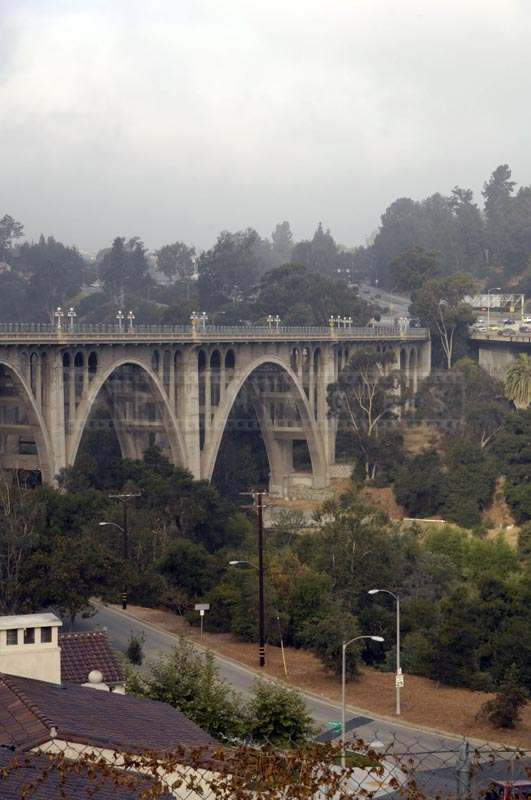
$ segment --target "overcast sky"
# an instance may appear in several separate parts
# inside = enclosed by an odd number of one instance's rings
[[[310,237],[319,219],[344,244],[365,243],[387,205],[400,195],[420,198],[436,191],[447,192],[457,183],[477,191],[497,164],[508,162],[518,183],[531,183],[531,0],[149,0],[0,0],[0,215],[8,212],[24,223],[28,237],[43,232],[94,251],[118,235],[141,235],[150,249],[177,238],[206,248],[221,229],[254,228],[268,236],[278,220],[289,219],[296,238]]]

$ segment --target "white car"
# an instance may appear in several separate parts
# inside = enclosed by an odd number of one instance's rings
[[[525,316],[522,321],[523,323],[527,324],[531,324],[531,316]]]

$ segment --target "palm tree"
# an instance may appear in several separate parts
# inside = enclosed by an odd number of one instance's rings
[[[529,405],[531,401],[531,359],[527,353],[521,353],[508,370],[506,375],[505,384],[505,394],[508,399],[513,402],[517,409],[526,409]]]

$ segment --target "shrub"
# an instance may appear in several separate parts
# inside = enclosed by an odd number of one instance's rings
[[[277,683],[270,683],[259,680],[254,683],[252,698],[248,707],[249,720],[247,726],[248,731],[254,741],[258,743],[266,743],[284,748],[288,746],[295,747],[302,745],[314,734],[312,720],[307,711],[304,702],[298,693]]]
[[[495,728],[514,728],[521,718],[520,711],[527,703],[527,695],[524,689],[521,687],[517,668],[513,665],[508,671],[506,677],[500,687],[494,698],[482,705],[478,717],[486,718]]]
[[[141,665],[144,659],[143,645],[145,638],[143,634],[139,636],[132,634],[129,641],[126,651],[126,655],[130,663],[137,666]]]

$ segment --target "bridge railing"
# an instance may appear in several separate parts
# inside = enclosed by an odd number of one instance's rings
[[[108,338],[124,340],[144,339],[148,337],[176,338],[193,341],[202,339],[231,338],[238,340],[273,338],[277,339],[296,338],[327,338],[353,340],[389,338],[416,339],[428,338],[429,334],[427,329],[402,326],[389,326],[377,325],[369,327],[283,326],[274,327],[250,325],[246,326],[223,326],[209,325],[205,327],[198,325],[194,327],[190,325],[147,325],[139,324],[134,327],[109,323],[80,323],[72,326],[64,325],[60,328],[50,323],[0,323],[0,339],[55,339],[59,340],[78,339],[97,339]]]

